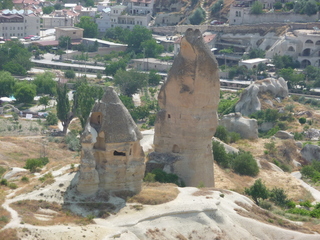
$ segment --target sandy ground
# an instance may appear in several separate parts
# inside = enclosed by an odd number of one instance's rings
[[[45,199],[49,201],[61,202],[62,197],[55,191],[60,188],[61,192],[67,187],[74,174],[66,173],[56,177],[56,182],[43,188],[24,195],[20,195],[7,200],[3,206],[12,213],[13,218],[5,228],[15,228],[19,229],[19,236],[25,240],[44,239],[49,240],[66,239],[70,240],[87,239],[97,240],[104,239],[180,239],[236,239],[234,240],[245,239],[320,239],[320,235],[312,234],[306,234],[284,229],[270,225],[239,215],[234,209],[243,209],[235,202],[240,202],[251,206],[253,203],[250,199],[237,193],[224,190],[201,190],[189,187],[183,188],[178,188],[180,193],[176,199],[170,202],[154,206],[150,205],[143,205],[142,210],[137,210],[132,207],[136,203],[127,203],[116,215],[112,215],[106,219],[98,218],[94,220],[96,224],[92,224],[85,226],[65,225],[45,226],[45,227],[26,224],[21,224],[17,213],[9,207],[9,203],[25,199]],[[65,183],[63,187],[59,187],[61,183]],[[42,211],[42,215],[45,215],[46,211]],[[61,173],[65,170],[61,169]]]
[[[71,224],[48,226],[35,226],[23,223],[15,210],[10,207],[10,203],[27,199],[44,200],[52,202],[64,203],[64,194],[75,174],[66,172],[70,169],[70,164],[57,170],[52,172],[55,179],[54,183],[28,193],[16,196],[14,195],[19,189],[13,190],[7,197],[5,202],[2,206],[11,213],[12,219],[4,228],[17,228],[20,239],[27,240],[43,239],[48,240],[71,240],[88,239],[92,240],[113,239],[121,239],[125,240],[136,239],[230,239],[238,240],[243,239],[264,239],[268,240],[287,239],[316,240],[320,239],[320,234],[307,234],[281,228],[257,221],[251,218],[242,216],[237,213],[236,209],[248,211],[237,205],[237,201],[250,206],[254,203],[248,198],[235,192],[224,190],[203,190],[189,187],[183,188],[178,188],[180,192],[177,198],[170,202],[158,205],[145,205],[139,210],[133,207],[137,203],[128,203],[116,214],[105,219],[101,218],[94,219],[95,224],[80,226]],[[153,130],[142,131],[143,137],[141,144],[144,149],[151,150],[153,141]],[[216,168],[216,178],[221,188],[224,182],[230,188],[233,179],[225,177],[222,173],[223,171]],[[39,209],[38,217],[44,220],[51,214],[47,210]],[[280,172],[274,171],[266,174],[273,178],[280,178]],[[284,184],[292,180],[300,182],[288,173],[288,179],[284,178]],[[320,194],[312,191],[316,200]],[[254,182],[253,178],[248,178],[243,181]]]

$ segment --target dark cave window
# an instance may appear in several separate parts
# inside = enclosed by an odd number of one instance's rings
[[[116,156],[126,156],[126,153],[122,152],[114,151],[113,155]]]

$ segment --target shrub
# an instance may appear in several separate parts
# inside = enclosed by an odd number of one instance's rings
[[[43,157],[41,158],[31,159],[27,159],[26,164],[24,168],[30,170],[30,172],[35,172],[37,168],[40,168],[46,165],[49,161],[47,157]]]
[[[219,124],[217,128],[214,136],[217,138],[218,138],[222,141],[226,143],[229,143],[230,142],[229,133],[225,127],[221,125],[220,126]]]
[[[145,182],[155,182],[156,181],[155,178],[155,174],[149,173],[147,173],[143,180]]]
[[[7,179],[1,179],[0,184],[6,186],[8,185],[8,183]]]
[[[304,138],[304,134],[303,133],[295,132],[294,133],[294,139],[297,140],[303,140]]]
[[[163,183],[173,183],[179,186],[182,186],[182,182],[178,180],[180,179],[179,178],[176,174],[168,173],[167,173],[160,169],[154,169],[151,173],[156,176],[154,176],[155,181],[157,181]]]
[[[72,70],[67,70],[64,75],[66,76],[64,77],[71,79],[75,78],[75,72]]]
[[[14,189],[18,188],[17,184],[10,182],[8,185],[8,186],[10,189]]]
[[[69,132],[65,138],[65,143],[66,143],[69,150],[74,151],[80,151],[81,147],[80,140],[77,136],[77,133],[75,132],[70,132],[70,134]]]
[[[0,166],[0,178],[6,171],[6,169],[4,167]]]
[[[301,124],[305,124],[306,122],[306,118],[302,117],[300,118],[299,119],[299,123]]]
[[[226,151],[225,150],[224,145],[217,141],[213,141],[212,144],[212,148],[214,159],[220,167],[225,168],[229,168],[230,166],[230,158]]]
[[[276,153],[277,149],[275,145],[275,142],[271,140],[269,143],[265,143],[264,145],[265,149],[267,149],[269,153],[274,154]]]
[[[261,179],[257,179],[254,184],[249,188],[245,188],[245,194],[246,194],[252,197],[252,198],[258,206],[259,204],[259,200],[262,199],[267,199],[269,196],[269,192],[265,184],[263,184]]]
[[[270,202],[265,200],[261,200],[259,203],[259,206],[262,208],[267,210],[271,210],[272,206],[272,202],[271,204]]]
[[[301,202],[300,201],[299,205],[305,207],[309,208],[313,207],[313,206],[309,200]]]
[[[287,208],[291,209],[296,207],[296,203],[294,201],[290,200],[286,203]]]
[[[241,139],[240,134],[235,132],[231,132],[229,133],[230,139],[230,143],[232,143],[236,142]]]
[[[289,200],[287,199],[287,195],[285,193],[283,189],[279,188],[273,188],[270,193],[270,201],[274,202],[277,205],[283,207],[287,204]]]
[[[241,175],[256,176],[259,172],[259,168],[256,161],[253,157],[251,153],[249,152],[240,151],[235,157],[232,164],[233,170],[237,173]]]
[[[22,182],[29,182],[29,178],[25,176],[24,175],[21,179]]]
[[[285,108],[286,111],[293,112],[294,108],[294,105],[292,104],[288,104],[290,105],[286,105]]]
[[[304,216],[310,216],[310,211],[309,211],[305,209],[297,208],[292,208],[294,209],[290,209],[285,212],[293,214],[298,214]]]
[[[49,125],[57,125],[58,121],[58,119],[56,115],[54,113],[50,112],[49,112],[48,116],[46,118],[46,124]]]

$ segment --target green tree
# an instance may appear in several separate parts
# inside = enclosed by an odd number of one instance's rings
[[[190,23],[193,25],[198,25],[205,20],[206,15],[204,10],[203,9],[199,7],[200,8],[197,8],[193,14],[189,18]]]
[[[149,85],[154,86],[160,85],[159,84],[161,80],[161,76],[157,74],[157,71],[155,70],[151,70],[149,73],[148,81]]]
[[[12,1],[13,0],[1,0],[0,3],[0,9],[12,9],[14,5]]]
[[[22,103],[31,103],[36,95],[36,85],[23,81],[24,82],[20,82],[16,83],[14,89],[15,89],[14,94],[15,97],[17,102]]]
[[[71,121],[74,117],[74,113],[69,110],[71,110],[69,101],[68,96],[68,92],[67,85],[65,84],[63,85],[59,85],[57,88],[57,100],[56,98],[57,104],[56,106],[57,110],[57,116],[58,118],[61,122],[63,127],[63,131],[64,135],[68,132],[67,131],[69,125]]]
[[[42,8],[43,14],[49,14],[53,12],[55,10],[53,6],[46,6]]]
[[[58,119],[56,115],[54,113],[50,112],[49,112],[47,117],[46,118],[46,124],[49,125],[57,125],[58,121]]]
[[[5,71],[0,71],[0,95],[1,97],[6,96],[8,97],[14,93],[14,88],[16,81],[14,77],[9,72]]]
[[[250,12],[252,14],[256,14],[256,15],[264,13],[263,12],[263,6],[261,2],[257,1],[255,1],[252,5]]]
[[[143,73],[137,72],[139,71],[134,70],[126,71],[121,69],[119,70],[118,70],[114,77],[114,82],[119,88],[122,94],[129,96],[131,96],[136,93],[137,93],[139,89],[141,89],[147,85],[148,75]]]
[[[87,120],[94,104],[97,99],[101,99],[103,94],[103,89],[100,87],[92,86],[87,83],[87,82],[83,82],[76,88],[75,97],[75,107],[77,116],[79,119],[81,123],[82,128],[84,129]]]
[[[74,79],[76,75],[74,71],[72,70],[66,70],[64,74],[66,78],[70,79]]]
[[[127,40],[130,33],[130,31],[129,29],[125,29],[121,27],[113,27],[115,28],[110,28],[106,30],[105,37],[106,39],[110,39],[117,42],[126,43],[129,41]]]
[[[49,104],[50,98],[47,96],[42,96],[39,100],[39,104],[42,105],[46,106],[45,107],[45,110],[46,108]]]
[[[71,38],[68,36],[60,36],[59,39],[59,47],[66,49],[70,49],[72,46],[71,42]]]
[[[107,75],[111,75],[114,76],[118,70],[121,70],[119,69],[125,70],[127,65],[127,61],[125,59],[121,59],[118,61],[114,61],[110,62],[107,66],[106,64],[105,74]]]
[[[55,5],[54,3],[54,9],[57,10],[61,10],[62,9],[62,5],[60,3],[56,3]]]
[[[150,30],[145,27],[139,25],[135,25],[132,31],[130,31],[127,37],[126,42],[128,45],[128,51],[133,51],[136,53],[140,53],[144,50],[143,49],[141,45],[144,41],[147,41],[152,39],[152,34],[151,30]]]
[[[75,24],[76,27],[84,28],[83,37],[88,38],[96,38],[98,34],[98,28],[97,24],[93,21],[91,17],[87,16],[82,16],[79,23]]]
[[[144,50],[145,57],[150,58],[155,58],[164,51],[164,47],[161,45],[157,43],[155,39],[149,39],[151,40],[147,40],[143,42],[142,42],[141,46]]]
[[[255,49],[251,49],[249,52],[249,58],[264,58],[265,56],[265,51],[261,50],[263,49],[256,48]]]
[[[0,70],[4,70],[16,75],[26,75],[28,69],[29,70],[33,65],[33,64],[30,60],[30,59],[32,55],[19,41],[6,41],[5,43],[1,45],[0,52]]]
[[[277,188],[273,188],[270,193],[270,200],[276,204],[277,205],[283,207],[285,207],[289,200],[286,195],[284,190],[276,187]]]
[[[56,82],[54,81],[55,75],[54,73],[47,71],[46,72],[39,74],[36,75],[33,82],[37,87],[37,94],[48,94],[52,96],[54,96],[56,93]]]
[[[223,0],[218,0],[211,8],[211,16],[213,16],[220,11],[223,5]]]
[[[305,10],[305,14],[307,14],[309,16],[316,14],[318,10],[318,6],[316,2],[312,0],[310,0],[306,2]]]
[[[245,188],[245,194],[246,194],[252,197],[252,198],[258,206],[259,204],[259,200],[262,199],[267,199],[269,196],[269,192],[266,186],[263,184],[261,179],[259,179],[255,181],[254,185],[253,185],[249,188]]]
[[[246,152],[240,151],[237,155],[233,161],[233,164],[232,168],[233,168],[235,172],[241,175],[245,175],[254,177],[255,176],[259,173],[259,168],[256,161],[250,152]]]
[[[280,2],[275,2],[273,6],[274,6],[274,9],[278,10],[282,9],[282,3]]]

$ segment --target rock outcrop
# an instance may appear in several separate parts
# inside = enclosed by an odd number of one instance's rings
[[[267,79],[256,81],[246,88],[242,93],[239,101],[235,107],[236,112],[240,112],[242,115],[247,116],[257,111],[261,110],[261,103],[259,99],[259,94],[268,92],[275,98],[279,97],[282,98],[288,96],[288,89],[287,84],[283,78],[276,79],[272,78],[267,78]]]
[[[306,130],[304,134],[305,134],[305,137],[311,140],[312,140],[316,141],[320,139],[320,130],[312,128],[311,128],[307,130]]]
[[[319,161],[320,161],[320,147],[315,145],[310,144],[306,144],[300,152],[302,157],[308,162],[310,162],[314,160]]]
[[[159,105],[161,109],[158,113],[155,125],[155,130],[154,143],[155,151],[149,155],[149,164],[163,164],[167,170],[178,175],[188,186],[197,186],[202,183],[207,187],[214,186],[212,146],[212,140],[218,121],[216,112],[218,107],[220,86],[217,61],[207,45],[204,43],[201,32],[197,30],[188,29],[181,41],[181,48],[168,75],[168,79],[163,85],[160,91],[158,98]]]
[[[286,131],[281,131],[281,130],[277,132],[274,136],[281,139],[293,139],[294,137],[294,135]]]
[[[106,91],[101,101],[96,102],[90,115],[85,129],[81,137],[82,152],[81,153],[81,162],[78,180],[76,187],[79,193],[86,195],[92,195],[99,191],[114,192],[127,192],[136,193],[140,191],[145,169],[144,160],[144,154],[139,141],[142,136],[130,114],[121,101],[113,88],[109,87]]]
[[[257,120],[255,119],[250,119],[242,117],[242,113],[230,113],[232,114],[224,115],[223,118],[219,121],[219,125],[221,125],[225,127],[229,132],[236,132],[240,134],[241,138],[246,139],[257,139],[258,137],[258,127]]]

